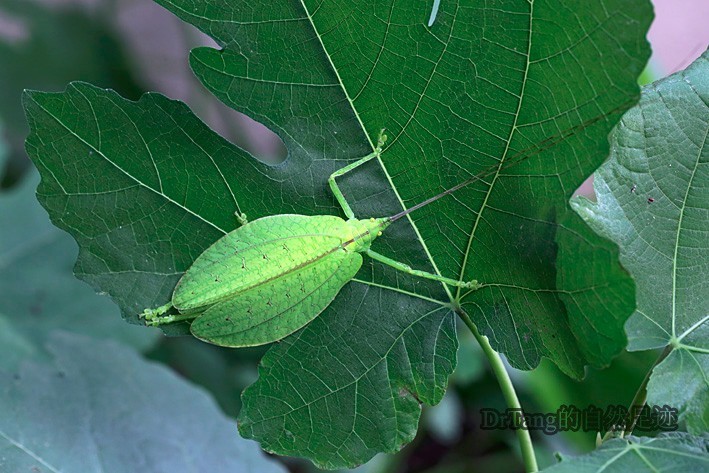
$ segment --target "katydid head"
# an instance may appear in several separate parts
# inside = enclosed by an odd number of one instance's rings
[[[385,229],[390,225],[391,221],[389,218],[371,218],[367,219],[353,219],[346,221],[350,231],[348,245],[348,250],[360,252],[368,250],[373,240],[380,236]]]

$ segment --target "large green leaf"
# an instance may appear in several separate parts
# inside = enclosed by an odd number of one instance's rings
[[[604,443],[599,449],[586,455],[573,458],[563,458],[560,464],[542,470],[547,473],[601,473],[630,472],[639,473],[700,472],[709,470],[709,437],[696,437],[683,433],[662,434],[656,438],[640,437],[632,437],[613,439]]]
[[[27,174],[19,185],[8,190],[0,192],[0,295],[0,314],[7,316],[2,324],[18,338],[26,341],[29,352],[38,354],[48,334],[56,328],[66,328],[99,339],[115,339],[141,350],[147,349],[156,339],[156,333],[127,325],[121,319],[118,311],[108,298],[96,295],[87,285],[72,276],[71,269],[77,254],[76,244],[71,237],[51,224],[46,212],[38,203],[34,195],[39,179],[37,172],[33,170]],[[6,353],[0,359],[0,366],[7,367],[22,358]],[[5,333],[6,340],[13,338]]]
[[[369,262],[318,320],[274,347],[262,361],[259,381],[245,393],[240,429],[271,451],[309,457],[324,467],[350,466],[368,459],[377,451],[395,451],[414,437],[421,403],[438,403],[455,363],[456,337],[452,306],[466,310],[515,367],[532,368],[546,355],[570,375],[582,376],[584,364],[604,365],[625,343],[621,324],[633,308],[632,291],[613,293],[616,283],[631,287],[614,260],[613,248],[588,231],[566,205],[571,193],[605,156],[607,133],[617,117],[614,112],[636,94],[635,79],[649,53],[643,37],[651,15],[647,1],[606,1],[561,8],[554,2],[499,1],[481,8],[445,1],[432,30],[424,26],[428,12],[405,3],[381,2],[366,9],[361,2],[282,3],[184,1],[160,2],[214,37],[225,49],[197,48],[190,59],[199,78],[226,103],[269,126],[280,135],[289,151],[287,162],[271,168],[214,135],[181,104],[151,93],[134,103],[84,84],[72,84],[64,94],[27,93],[25,103],[32,130],[26,147],[44,175],[38,193],[56,224],[74,234],[81,248],[75,272],[95,287],[110,294],[133,323],[142,309],[166,303],[179,276],[210,243],[237,225],[232,212],[240,208],[252,218],[279,213],[340,213],[325,182],[331,172],[370,152],[379,129],[387,127],[389,140],[381,162],[374,162],[340,180],[358,216],[387,216],[497,163],[501,168],[485,179],[412,215],[413,221],[394,224],[376,244],[378,250],[421,269],[438,269],[443,275],[483,281],[485,289],[469,294],[447,293],[440,285],[412,278]],[[557,247],[593,256],[573,263],[566,257],[557,270]],[[505,166],[539,142],[535,156],[512,169]]]
[[[648,388],[648,403],[679,407],[690,431],[698,433],[709,430],[709,272],[709,147],[706,142],[709,131],[709,51],[688,68],[644,88],[640,103],[625,115],[612,136],[611,158],[596,174],[595,188],[599,203],[595,204],[584,199],[576,202],[576,207],[593,228],[620,244],[622,263],[633,275],[637,284],[637,310],[627,322],[630,351],[666,347],[672,350],[668,357],[654,369]]]
[[[161,4],[215,38],[225,49],[198,48],[191,53],[191,65],[204,84],[226,103],[273,128],[287,144],[291,171],[326,176],[312,160],[357,156],[368,150],[383,126],[391,136],[380,167],[373,166],[343,181],[359,216],[384,214],[382,189],[395,184],[397,199],[390,206],[410,206],[494,164],[503,166],[524,150],[617,106],[636,93],[635,80],[647,54],[642,36],[650,18],[647,1],[582,3],[583,16],[572,7],[559,8],[557,2],[498,1],[481,7],[454,1],[444,2],[433,29],[425,28],[426,9],[393,2],[376,3],[370,9],[351,1],[295,2],[268,8],[251,8],[247,2],[157,0]],[[515,366],[528,369],[537,366],[540,356],[550,356],[568,375],[581,376],[584,363],[603,365],[626,344],[621,326],[632,309],[627,290],[616,314],[603,303],[619,275],[607,275],[608,265],[580,269],[586,281],[571,281],[555,267],[559,222],[577,218],[568,212],[567,198],[606,155],[607,144],[604,138],[616,116],[596,125],[517,169],[499,172],[413,215],[416,233],[424,245],[413,261],[429,259],[442,274],[484,281],[484,289],[467,295],[458,290],[453,296]],[[571,230],[573,245],[601,251],[599,240]],[[401,259],[411,259],[410,250],[389,238],[387,251]],[[568,313],[563,303],[566,297],[574,299]]]
[[[162,366],[145,361],[132,350],[112,341],[99,341],[75,334],[55,333],[47,346],[54,359],[51,364],[26,363],[18,371],[0,371],[0,470],[7,472],[41,471],[90,473],[95,472],[249,472],[279,473],[285,471],[272,460],[266,458],[255,443],[236,438],[234,423],[222,415],[212,399]]]

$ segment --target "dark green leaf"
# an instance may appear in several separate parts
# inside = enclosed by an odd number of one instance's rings
[[[638,437],[629,437],[621,439],[613,439],[604,443],[600,448],[586,455],[572,458],[563,458],[560,464],[543,470],[546,473],[601,473],[630,472],[639,473],[700,472],[709,470],[709,437],[696,437],[682,433],[661,434],[658,438]]]
[[[200,79],[225,102],[272,128],[282,138],[290,153],[286,162],[274,168],[262,164],[214,135],[183,106],[152,93],[132,104],[109,92],[76,83],[63,94],[27,94],[25,104],[33,131],[27,148],[44,175],[38,194],[55,222],[78,238],[81,250],[76,273],[114,298],[130,321],[143,309],[166,303],[179,276],[209,244],[237,224],[232,212],[240,208],[252,218],[278,213],[339,214],[325,181],[332,171],[370,152],[380,128],[387,127],[389,140],[382,159],[342,178],[341,183],[358,216],[387,216],[495,164],[504,167],[539,142],[540,153],[517,167],[500,169],[482,181],[412,215],[415,228],[402,220],[377,241],[377,250],[421,269],[438,269],[443,275],[483,281],[485,289],[469,294],[446,293],[445,289],[366,262],[357,278],[315,322],[273,348],[264,358],[259,381],[245,393],[240,429],[277,453],[308,456],[323,467],[357,465],[378,451],[395,451],[414,436],[421,403],[438,403],[455,363],[456,338],[450,301],[459,302],[515,367],[532,368],[546,355],[570,375],[581,376],[584,364],[604,365],[625,344],[619,327],[632,304],[632,295],[599,290],[621,280],[611,248],[568,219],[566,200],[607,151],[606,135],[619,108],[636,94],[635,80],[648,54],[644,36],[651,15],[647,1],[612,0],[584,5],[584,14],[549,3],[501,1],[482,9],[444,1],[433,29],[424,27],[428,12],[406,3],[385,2],[366,9],[358,2],[332,1],[315,5],[183,0],[162,3],[215,38],[225,50],[195,49],[190,61]],[[585,255],[600,251],[606,263],[577,262],[585,278],[571,278],[567,265],[557,272],[557,245],[582,245]],[[582,319],[592,313],[607,330],[598,334]]]
[[[33,130],[41,127],[43,139],[34,133],[28,140],[28,151],[45,173],[37,194],[58,225],[71,231],[80,243],[80,255],[75,272],[96,287],[108,291],[129,319],[136,320],[138,311],[166,302],[179,276],[205,248],[235,224],[236,201],[249,203],[244,210],[253,218],[271,213],[308,212],[314,196],[296,194],[293,183],[314,186],[309,172],[285,181],[287,166],[273,168],[256,161],[211,133],[184,105],[155,94],[146,94],[139,103],[126,102],[114,93],[75,83],[63,94],[27,93],[26,105]],[[301,337],[320,339],[319,344],[301,345],[298,364],[312,358],[322,372],[315,375],[324,382],[311,386],[310,402],[335,402],[318,392],[328,383],[324,371],[339,385],[350,385],[336,401],[351,405],[348,411],[341,405],[343,423],[361,416],[350,402],[356,403],[361,381],[369,384],[389,410],[367,412],[382,424],[382,438],[372,442],[374,447],[363,452],[355,450],[356,459],[382,449],[395,450],[413,436],[422,401],[431,404],[441,399],[447,378],[454,368],[456,344],[453,319],[449,310],[439,302],[419,296],[402,297],[402,293],[366,284],[350,284],[314,326],[320,328]],[[435,284],[401,279],[398,288],[441,298],[441,289]],[[410,232],[404,225],[391,228],[404,248],[416,244]],[[335,211],[325,187],[316,193],[329,204],[320,210]],[[342,164],[335,161],[322,161],[329,168],[316,174],[326,176]],[[396,271],[376,268],[381,277],[396,282]],[[245,424],[261,429],[258,415]],[[342,433],[330,440],[344,442],[349,437]],[[288,376],[294,375],[294,366],[283,366]],[[225,192],[230,198],[212,198]],[[322,340],[322,332],[331,334],[328,340]],[[376,428],[370,430],[375,437],[381,435]],[[306,372],[296,375],[304,382]],[[373,270],[368,264],[364,276]],[[305,391],[298,398],[307,400]]]
[[[380,169],[366,168],[345,182],[358,216],[383,214],[381,173],[396,186],[398,198],[391,206],[410,206],[496,163],[503,166],[526,149],[623,104],[638,91],[635,82],[648,52],[641,38],[651,16],[646,1],[584,4],[584,16],[553,2],[536,3],[531,11],[525,2],[501,1],[478,8],[453,1],[445,2],[432,29],[425,28],[426,10],[389,1],[366,8],[348,1],[306,2],[264,9],[245,8],[245,4],[186,0],[157,0],[179,16],[214,37],[225,49],[198,48],[192,52],[191,65],[204,84],[226,103],[271,127],[283,138],[295,173],[304,153],[313,159],[362,156],[384,126],[390,136]],[[541,356],[549,356],[568,374],[581,377],[584,364],[604,365],[626,344],[620,327],[632,309],[631,292],[610,307],[605,306],[606,293],[594,289],[615,284],[620,276],[613,265],[574,268],[588,277],[566,288],[567,278],[557,274],[555,238],[561,221],[567,220],[567,198],[604,157],[607,149],[606,135],[617,116],[601,121],[516,169],[498,172],[412,215],[425,249],[412,256],[390,239],[388,252],[401,259],[430,260],[442,274],[486,282],[485,289],[469,294],[459,291],[452,295],[515,366],[528,369],[537,365]],[[589,252],[604,245],[586,231],[573,246],[590,246]],[[587,313],[594,313],[606,333],[590,335]],[[339,141],[336,155],[328,145]],[[568,314],[563,301],[573,300]]]
[[[398,450],[411,440],[415,433],[422,403],[435,404],[442,398],[448,377],[454,366],[456,344],[454,322],[447,309],[441,306],[425,312],[416,298],[402,298],[397,304],[361,284],[347,285],[333,304],[327,317],[319,317],[303,330],[281,342],[264,357],[259,368],[259,381],[245,391],[239,425],[240,431],[245,437],[259,439],[263,448],[269,451],[307,456],[322,466],[331,468],[369,459],[377,452]]]
[[[596,368],[608,366],[609,362],[626,344],[626,337],[623,328],[627,318],[634,308],[635,285],[624,269],[618,265],[619,251],[616,245],[600,238],[591,230],[575,212],[567,208],[559,219],[559,226],[556,237],[559,248],[557,255],[557,284],[560,291],[559,296],[565,305],[569,320],[569,327],[578,341],[578,348],[590,365]],[[552,340],[556,336],[551,334]]]
[[[8,472],[57,471],[89,473],[160,472],[284,472],[282,468],[264,456],[256,444],[237,438],[235,424],[220,413],[216,405],[203,391],[196,389],[163,367],[143,360],[133,350],[111,341],[101,342],[74,334],[54,334],[47,348],[54,358],[52,364],[25,364],[18,372],[0,371],[0,466],[0,470]]]
[[[709,430],[709,274],[709,147],[706,142],[709,131],[709,51],[687,69],[646,87],[639,104],[625,115],[612,136],[612,157],[598,172],[595,181],[598,204],[583,199],[576,202],[576,208],[595,230],[618,243],[621,249],[621,262],[632,273],[637,285],[637,310],[627,323],[630,351],[669,346],[673,351],[654,371],[647,390],[649,404],[674,406],[679,408],[690,432],[700,433]]]

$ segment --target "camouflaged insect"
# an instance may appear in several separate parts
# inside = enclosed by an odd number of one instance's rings
[[[406,273],[460,287],[473,288],[477,282],[463,282],[415,269],[370,250],[371,244],[391,223],[444,194],[435,197],[396,215],[384,218],[356,219],[337,184],[335,178],[379,156],[386,137],[382,134],[375,152],[336,172],[330,178],[329,183],[349,220],[333,216],[277,215],[265,217],[245,224],[224,236],[203,252],[181,278],[173,292],[171,302],[156,309],[146,309],[141,315],[149,326],[191,320],[190,331],[196,338],[221,346],[238,347],[261,345],[279,340],[301,328],[318,316],[333,300],[345,284],[353,278],[363,263],[363,254]],[[175,308],[179,314],[164,315]],[[239,214],[240,221],[245,221],[245,216]]]

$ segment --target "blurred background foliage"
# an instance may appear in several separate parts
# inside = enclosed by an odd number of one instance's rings
[[[199,84],[188,68],[187,53],[193,47],[213,44],[211,40],[149,0],[0,0],[0,119],[4,159],[0,159],[0,195],[10,198],[1,209],[26,216],[24,225],[9,221],[9,213],[0,222],[12,226],[12,238],[27,239],[36,234],[51,235],[31,248],[34,258],[26,260],[20,279],[18,269],[0,266],[10,291],[8,301],[0,307],[1,342],[22,348],[21,338],[37,329],[19,318],[33,311],[12,303],[20,288],[41,288],[28,296],[38,303],[64,291],[62,281],[70,278],[77,247],[71,238],[54,228],[33,197],[37,181],[22,145],[28,129],[19,101],[22,89],[60,91],[73,79],[116,90],[126,98],[137,99],[144,91],[157,91],[187,103],[193,111],[219,133],[266,162],[278,162],[286,156],[281,140],[263,126],[221,104]],[[425,411],[417,439],[395,456],[380,455],[356,472],[408,472],[445,473],[487,471],[524,471],[519,457],[509,453],[517,448],[513,431],[480,431],[480,408],[506,409],[498,387],[473,338],[462,331],[459,364],[442,403]],[[256,378],[256,365],[265,348],[231,350],[205,344],[189,337],[169,339],[142,334],[136,338],[113,324],[125,324],[106,298],[96,298],[90,305],[75,308],[88,320],[110,320],[104,332],[95,331],[94,336],[112,338],[129,344],[149,358],[171,366],[180,376],[207,389],[228,416],[235,417],[240,407],[240,392]],[[511,371],[524,409],[530,412],[555,412],[562,404],[584,406],[628,405],[657,354],[653,352],[624,353],[605,371],[590,370],[582,383],[570,380],[549,362],[530,372]],[[657,18],[649,35],[655,53],[641,81],[649,82],[684,68],[708,46],[709,32],[703,19],[709,18],[709,3],[704,0],[654,0]],[[555,451],[574,454],[594,449],[595,432],[534,436],[542,469]],[[76,318],[46,313],[52,329],[77,330]],[[32,267],[56,259],[55,271],[50,279],[31,272]],[[308,462],[282,459],[294,473],[315,470]],[[590,186],[580,190],[588,194]]]

